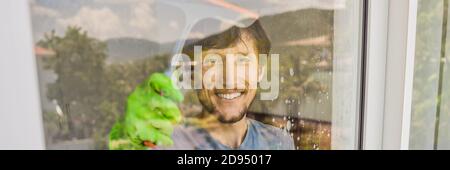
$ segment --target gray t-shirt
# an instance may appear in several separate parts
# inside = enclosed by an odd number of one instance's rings
[[[264,124],[255,120],[248,119],[249,123],[246,135],[241,145],[235,149],[240,150],[294,150],[295,147],[291,136],[287,132],[273,126]],[[172,147],[165,149],[171,149],[178,150],[176,149],[189,150],[228,150],[233,149],[222,144],[211,137],[209,133],[204,129],[198,127],[186,125],[180,125],[175,128],[172,137],[174,144]]]

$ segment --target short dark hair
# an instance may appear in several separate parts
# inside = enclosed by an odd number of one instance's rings
[[[241,36],[243,32],[247,32],[249,36],[255,40],[255,45],[257,49],[259,54],[269,54],[271,46],[270,41],[265,31],[258,20],[257,20],[249,26],[242,28],[234,26],[220,33],[216,34],[210,36],[194,42],[186,45],[183,48],[183,53],[193,58],[194,50],[194,46],[202,46],[202,50],[215,49],[222,49],[230,47],[236,43],[241,40]]]

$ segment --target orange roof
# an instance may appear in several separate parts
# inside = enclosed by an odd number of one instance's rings
[[[43,47],[35,46],[34,48],[35,54],[36,56],[41,57],[46,57],[55,55],[55,52],[53,50],[44,48]]]

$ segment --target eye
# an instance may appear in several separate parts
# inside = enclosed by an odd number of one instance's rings
[[[217,63],[217,60],[215,59],[205,59],[203,63],[203,65],[207,66],[211,66]]]
[[[237,62],[239,63],[237,64],[245,64],[250,62],[252,60],[248,57],[240,57]]]

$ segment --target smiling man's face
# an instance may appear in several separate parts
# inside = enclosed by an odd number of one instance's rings
[[[203,68],[202,73],[204,77],[207,72],[213,72],[217,69],[212,69],[215,64],[220,65],[222,72],[224,78],[222,88],[205,88],[205,83],[216,83],[214,78],[210,80],[204,80],[203,84],[204,88],[198,90],[198,97],[204,108],[210,113],[217,116],[220,122],[225,123],[234,123],[239,121],[244,118],[249,107],[256,95],[256,88],[251,88],[250,84],[250,70],[257,72],[258,70],[257,52],[254,39],[243,34],[239,41],[227,48],[221,49],[210,49],[202,53],[206,56],[209,54],[213,54],[220,57],[221,61],[218,61],[206,59],[203,60]],[[237,83],[242,82],[242,86]],[[244,69],[238,69],[240,68],[246,68]]]

